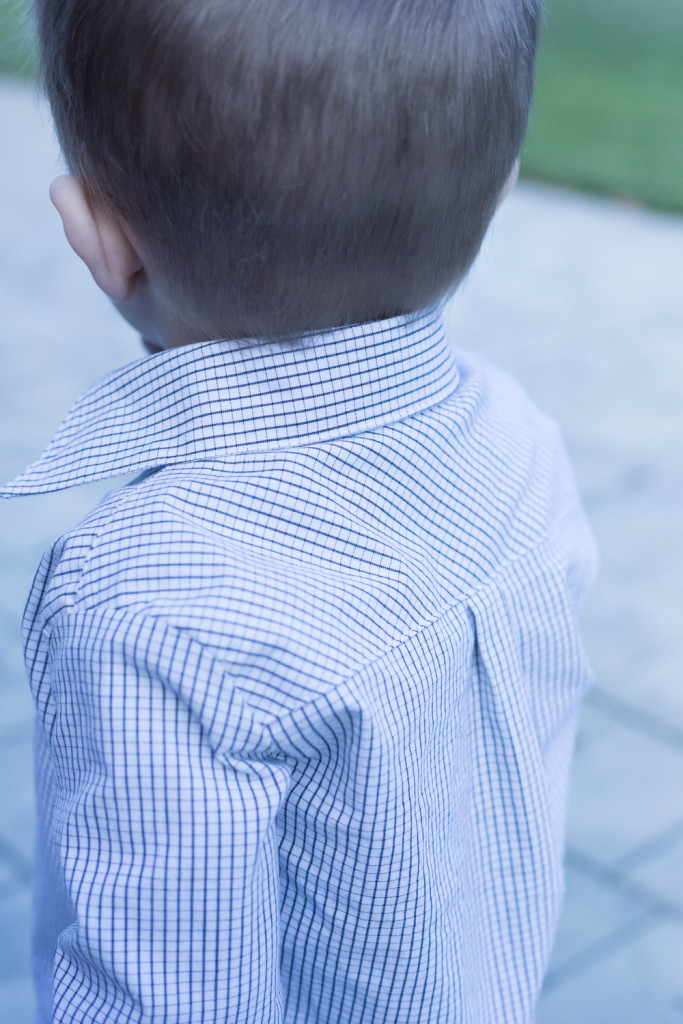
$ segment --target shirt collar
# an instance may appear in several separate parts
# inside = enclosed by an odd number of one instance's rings
[[[458,385],[458,369],[444,333],[440,306],[420,313],[303,336],[295,340],[268,343],[248,341],[212,341],[176,348],[132,363],[106,376],[75,403],[44,453],[17,478],[0,490],[0,496],[6,497],[46,492],[153,467],[294,447],[332,440],[405,418],[444,400]]]

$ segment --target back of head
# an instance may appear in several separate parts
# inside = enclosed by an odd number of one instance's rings
[[[456,286],[472,264],[523,140],[532,94],[539,0],[36,0],[44,80],[61,143],[71,170],[83,179],[95,203],[120,215],[143,239],[164,276],[212,337],[289,333],[392,316],[424,307]]]

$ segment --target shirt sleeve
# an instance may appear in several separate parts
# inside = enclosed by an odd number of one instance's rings
[[[165,1024],[281,1024],[282,1000],[279,978],[279,883],[275,818],[289,786],[289,767],[268,754],[268,738],[225,665],[186,632],[147,615],[108,609],[70,613],[50,637],[50,682],[55,709],[50,738],[56,789],[53,836],[76,919],[60,933],[55,953],[53,1021],[62,1024],[137,1022]]]

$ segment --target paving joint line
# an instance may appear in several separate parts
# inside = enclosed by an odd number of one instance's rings
[[[583,949],[556,968],[549,971],[545,978],[541,995],[544,996],[578,975],[588,968],[593,967],[607,959],[616,952],[624,948],[647,932],[659,922],[659,916],[648,912],[644,913],[634,921],[623,926],[609,936]]]
[[[665,743],[683,754],[683,730],[670,725],[651,713],[644,711],[609,693],[597,685],[586,696],[585,703],[593,709],[599,711],[613,719],[628,727]]]
[[[683,926],[683,907],[676,902],[666,899],[646,886],[632,880],[619,864],[611,865],[602,864],[576,847],[568,845],[565,858],[566,865],[594,881],[607,887],[618,894],[641,906],[647,911],[660,917],[672,919]]]
[[[14,873],[16,882],[26,884],[30,882],[32,874],[32,864],[22,853],[0,836],[0,856]]]
[[[630,901],[642,910],[636,919],[619,928],[606,937],[585,947],[549,972],[544,982],[543,994],[550,992],[587,969],[607,959],[620,949],[624,948],[662,921],[671,921],[683,926],[683,907],[664,899],[643,885],[634,882],[617,866],[603,865],[575,847],[568,846],[565,859],[566,865]]]
[[[649,842],[644,843],[625,854],[614,862],[613,867],[621,872],[628,872],[638,867],[652,858],[665,852],[677,843],[679,839],[683,838],[683,819]]]
[[[32,740],[34,729],[33,717],[30,721],[18,722],[18,723],[0,731],[0,745],[4,751]]]

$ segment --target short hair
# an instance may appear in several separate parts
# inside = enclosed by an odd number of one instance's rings
[[[35,0],[43,80],[67,164],[83,180],[95,203],[120,215],[143,239],[161,272],[217,338],[229,322],[232,336],[289,333],[384,318],[424,308],[455,288],[471,266],[523,142],[531,103],[540,0]]]

